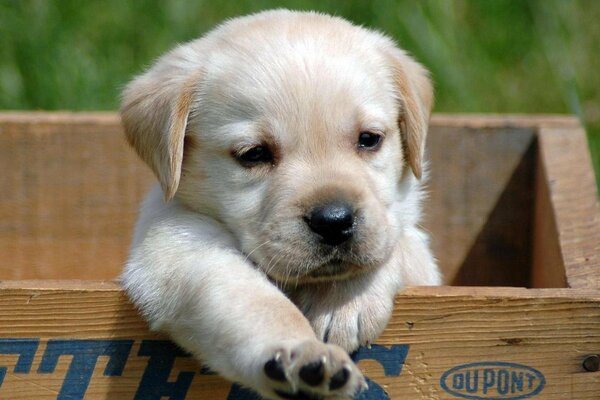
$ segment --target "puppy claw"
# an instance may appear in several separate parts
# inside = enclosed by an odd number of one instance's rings
[[[363,381],[359,390],[359,392],[366,391],[369,389],[369,386],[366,380],[363,380]]]

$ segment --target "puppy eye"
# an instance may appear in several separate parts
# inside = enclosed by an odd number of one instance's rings
[[[381,141],[382,135],[371,132],[366,131],[359,133],[358,144],[359,149],[372,150],[377,148]]]
[[[241,153],[235,155],[236,159],[244,166],[249,167],[264,163],[273,163],[273,156],[271,152],[268,147],[264,146],[255,146]]]

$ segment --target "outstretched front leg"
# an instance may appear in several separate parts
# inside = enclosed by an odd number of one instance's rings
[[[317,399],[342,396],[351,397],[366,385],[363,376],[344,350],[337,346],[323,343],[315,334],[309,323],[296,306],[242,255],[234,250],[233,240],[219,224],[209,219],[187,211],[173,202],[150,214],[142,215],[130,256],[122,280],[129,295],[150,323],[152,328],[166,332],[180,345],[223,376],[253,389],[265,397],[275,399]]]

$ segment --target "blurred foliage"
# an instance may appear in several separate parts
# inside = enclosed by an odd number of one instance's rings
[[[240,0],[236,1],[180,0],[0,0],[0,109],[31,109],[108,110],[117,108],[120,89],[134,75],[175,44],[196,38],[224,19],[269,8],[313,9],[345,17],[357,23],[387,32],[431,70],[437,89],[436,112],[554,113],[577,114],[588,130],[591,148],[598,177],[600,169],[600,1],[592,0],[453,0],[374,0],[370,1],[320,0]]]

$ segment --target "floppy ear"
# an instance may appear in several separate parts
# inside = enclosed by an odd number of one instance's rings
[[[173,65],[161,65],[160,60],[158,65],[137,78],[127,86],[122,95],[121,117],[127,139],[138,154],[152,169],[160,182],[166,201],[170,200],[176,193],[179,183],[183,158],[185,132],[196,85],[199,80],[199,76],[186,77],[183,69]]]
[[[433,88],[428,71],[411,57],[399,50],[395,49],[392,54],[391,59],[392,75],[394,83],[401,105],[399,117],[399,126],[402,136],[402,141],[408,163],[416,178],[420,179],[422,175],[425,142],[427,134],[430,115],[433,104]]]

